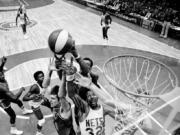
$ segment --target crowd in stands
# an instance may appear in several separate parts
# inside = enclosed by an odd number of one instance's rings
[[[169,0],[169,2],[166,0],[106,0],[104,1],[100,1],[103,2],[107,6],[105,7],[111,8],[117,11],[116,12],[116,13],[120,13],[126,15],[131,14],[129,13],[134,13],[138,14],[142,16],[146,16],[148,12],[149,13],[151,14],[150,17],[152,19],[158,20],[163,22],[164,20],[168,18],[172,24],[176,26],[180,26],[180,9],[177,8],[179,7],[176,7],[175,3]]]

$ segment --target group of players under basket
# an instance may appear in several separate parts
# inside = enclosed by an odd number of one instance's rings
[[[30,106],[31,106],[32,110],[24,108],[22,101],[18,99],[26,88],[21,88],[17,94],[13,94],[9,89],[8,84],[4,76],[4,66],[6,62],[6,58],[4,56],[2,59],[2,63],[0,67],[0,104],[3,109],[7,112],[10,118],[10,122],[11,126],[10,133],[13,134],[19,135],[23,133],[23,131],[18,130],[15,125],[16,119],[16,115],[11,106],[11,102],[16,104],[23,109],[23,114],[32,113],[32,111],[37,118],[38,119],[36,135],[42,135],[42,128],[45,123],[45,119],[40,109],[41,105],[48,107],[52,111],[54,122],[54,126],[57,131],[59,135],[105,135],[105,116],[108,115],[114,118],[119,119],[116,117],[117,113],[122,113],[121,109],[117,111],[115,103],[101,88],[98,84],[98,75],[92,73],[91,69],[93,66],[93,61],[89,58],[82,58],[79,53],[78,53],[73,41],[69,41],[72,45],[68,51],[59,57],[55,56],[51,58],[48,66],[48,70],[45,75],[42,71],[38,71],[34,73],[34,78],[37,83],[32,85],[27,93],[22,97],[23,101],[28,101]],[[57,72],[57,74],[61,83],[50,87],[51,78],[52,72]],[[72,54],[72,58],[71,61],[67,61],[65,57],[67,52]],[[79,65],[81,70],[77,70],[73,63],[74,58]],[[98,97],[102,100],[103,104],[98,103]],[[119,108],[126,109],[126,106],[118,107]],[[110,109],[107,105],[111,107]]]

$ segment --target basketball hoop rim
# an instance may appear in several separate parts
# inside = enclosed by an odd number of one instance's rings
[[[126,54],[127,55],[122,55],[114,56],[106,60],[104,64],[103,65],[103,74],[110,84],[112,85],[117,89],[123,92],[124,93],[130,94],[130,95],[139,97],[150,98],[160,98],[160,95],[141,95],[128,91],[126,91],[120,88],[121,87],[105,73],[105,69],[108,62],[119,57],[135,57],[147,59],[155,62],[156,63],[157,63],[165,67],[172,73],[175,78],[175,82],[176,84],[174,88],[175,88],[179,85],[178,83],[178,79],[176,75],[172,69],[168,66],[161,62],[157,60],[143,56],[138,55],[134,55]]]

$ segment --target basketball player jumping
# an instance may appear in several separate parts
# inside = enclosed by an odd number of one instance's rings
[[[88,58],[89,57],[82,58],[75,47],[75,45],[71,50],[72,55],[73,55],[80,67],[80,69],[79,73],[84,76],[87,77],[91,78],[93,83],[97,85],[99,88],[100,86],[98,84],[98,80],[99,76],[96,74],[92,72],[93,63],[92,59]],[[85,87],[80,87],[78,91],[79,96],[83,99],[86,100],[85,98],[86,96],[85,97],[86,90],[89,90]]]
[[[19,135],[23,134],[23,131],[17,129],[16,126],[16,115],[14,111],[11,107],[11,103],[15,103],[16,104],[23,110],[23,114],[33,113],[32,112],[32,110],[29,110],[25,108],[23,104],[19,98],[21,95],[24,90],[25,92],[25,88],[21,87],[17,94],[13,94],[9,89],[9,87],[4,75],[4,66],[7,60],[6,56],[5,58],[4,56],[1,61],[2,61],[0,68],[0,108],[1,106],[8,115],[9,115],[10,119],[11,128],[10,131],[11,134]]]
[[[58,67],[62,66],[62,62],[59,62],[59,64],[56,60],[56,67],[55,64],[54,59],[50,60],[50,64],[49,62],[48,70],[43,83],[43,86],[46,87],[50,85],[51,77],[53,71],[56,71],[61,82],[61,84],[60,89],[58,85],[57,85],[52,88],[50,92],[46,92],[50,94],[50,99],[49,101],[51,106],[49,107],[53,113],[54,123],[56,129],[58,134],[61,135],[76,135],[73,124],[73,113],[72,109],[73,107],[67,99],[66,96],[66,76],[64,71],[62,71],[58,70]]]
[[[71,110],[72,107],[70,103],[67,100],[65,96],[62,96],[61,91],[59,88],[60,87],[56,85],[56,86],[52,88],[50,95],[50,97],[51,109],[54,115],[54,124],[57,131],[58,135],[76,135],[76,134],[73,127],[72,108]]]
[[[27,39],[28,39],[27,30],[27,22],[30,21],[26,13],[26,10],[24,5],[22,4],[21,3],[19,10],[18,8],[18,12],[16,18],[16,25],[20,25],[22,29],[23,35],[24,33],[24,38]],[[19,22],[18,20],[19,18]]]

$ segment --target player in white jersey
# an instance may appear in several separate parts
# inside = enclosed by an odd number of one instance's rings
[[[92,82],[89,78],[84,77],[81,75],[77,73],[76,74],[76,75],[74,83],[92,90],[93,92],[90,93],[95,93],[102,101],[103,103],[112,107],[113,109],[110,111],[109,109],[107,113],[108,114],[112,117],[115,118],[115,111],[120,113],[123,115],[118,115],[120,116],[127,115],[122,113],[126,111],[127,112],[131,109],[135,111],[138,111],[138,108],[131,106],[130,108],[129,104],[127,104],[120,102],[115,102],[110,96],[105,93],[104,92],[103,90],[99,88],[94,84]],[[83,123],[84,122],[82,126],[86,129],[87,129],[87,125],[93,125],[93,121],[97,122],[98,119],[96,119],[96,114],[91,113],[91,111],[87,111],[90,113],[87,115],[84,115],[83,119]],[[145,120],[145,126],[144,124],[141,128],[147,133],[151,133],[152,129],[151,125],[150,127],[149,125],[149,121],[147,120]],[[121,119],[122,121],[121,117],[116,117],[116,120],[120,121]],[[89,121],[89,116],[90,114],[90,118],[93,118],[94,115],[95,119],[91,119]],[[93,103],[95,104],[96,101],[94,101],[90,103],[92,104]],[[93,130],[88,128],[88,131],[93,131]],[[91,135],[93,133],[94,135],[94,132],[89,132],[90,134]],[[85,132],[84,129],[81,130],[84,132]],[[132,130],[136,132],[138,130]],[[80,123],[80,128],[81,126],[81,120]],[[118,109],[117,111],[117,107],[118,105]],[[88,122],[87,120],[86,118],[88,118]],[[92,99],[90,100],[91,102],[92,100]],[[98,123],[100,121],[99,119]],[[87,135],[89,135],[88,132]],[[89,102],[88,104],[90,105]],[[88,96],[88,94],[86,95]],[[88,99],[88,97],[86,98]],[[83,135],[85,135],[84,133]]]
[[[91,134],[100,135],[104,135],[105,133],[105,126],[104,128],[105,124],[104,124],[105,122],[104,115],[106,111],[107,110],[104,110],[103,106],[99,104],[97,104],[97,98],[92,91],[88,91],[87,94],[87,100],[90,106],[91,104],[91,107],[87,107],[87,112],[82,115],[79,119],[79,123],[80,129],[82,135],[87,135]]]
[[[29,101],[29,105],[30,105],[34,113],[38,120],[37,128],[37,132],[36,135],[43,135],[41,131],[43,126],[45,122],[45,120],[42,112],[41,111],[40,106],[43,105],[49,107],[50,107],[50,104],[48,100],[45,96],[45,91],[47,91],[43,88],[42,84],[44,79],[44,73],[42,71],[38,71],[34,73],[34,78],[36,81],[36,83],[31,86],[30,89],[23,98],[23,101]]]
[[[18,12],[16,18],[16,25],[20,24],[19,25],[21,26],[24,36],[25,40],[26,39],[28,38],[27,33],[27,23],[29,20],[28,15],[27,17],[25,6],[23,5],[22,4],[18,10]],[[18,20],[19,18],[19,22]]]
[[[98,98],[95,93],[88,88],[88,90],[86,90],[86,98],[85,96],[86,101],[81,98],[74,90],[75,87],[78,87],[78,83],[73,80],[69,81],[68,79],[67,86],[68,93],[72,93],[68,95],[71,97],[69,98],[71,98],[75,105],[75,111],[76,119],[79,125],[80,129],[82,135],[105,135],[105,117],[106,115],[110,115],[111,117],[115,118],[115,112],[113,109],[109,109],[109,108],[103,105],[98,103]],[[85,85],[80,85],[87,88]],[[96,87],[98,88],[97,85]],[[76,82],[77,84],[75,84]]]
[[[54,61],[54,57],[52,60],[51,58],[48,66],[48,70],[45,76],[43,83],[43,87],[45,88],[49,86],[51,81],[51,76],[53,71],[56,71],[60,81],[60,86],[56,85],[52,88],[50,92],[45,92],[50,95],[50,100],[49,98],[50,106],[51,107],[49,107],[54,115],[53,114],[54,121],[54,125],[58,134],[59,135],[79,135],[78,132],[74,118],[74,106],[70,100],[70,99],[67,98],[66,93],[66,72],[62,71],[64,70],[59,70],[61,66],[62,67],[64,67],[65,65],[63,66],[64,60],[65,59],[58,59],[58,61]]]

